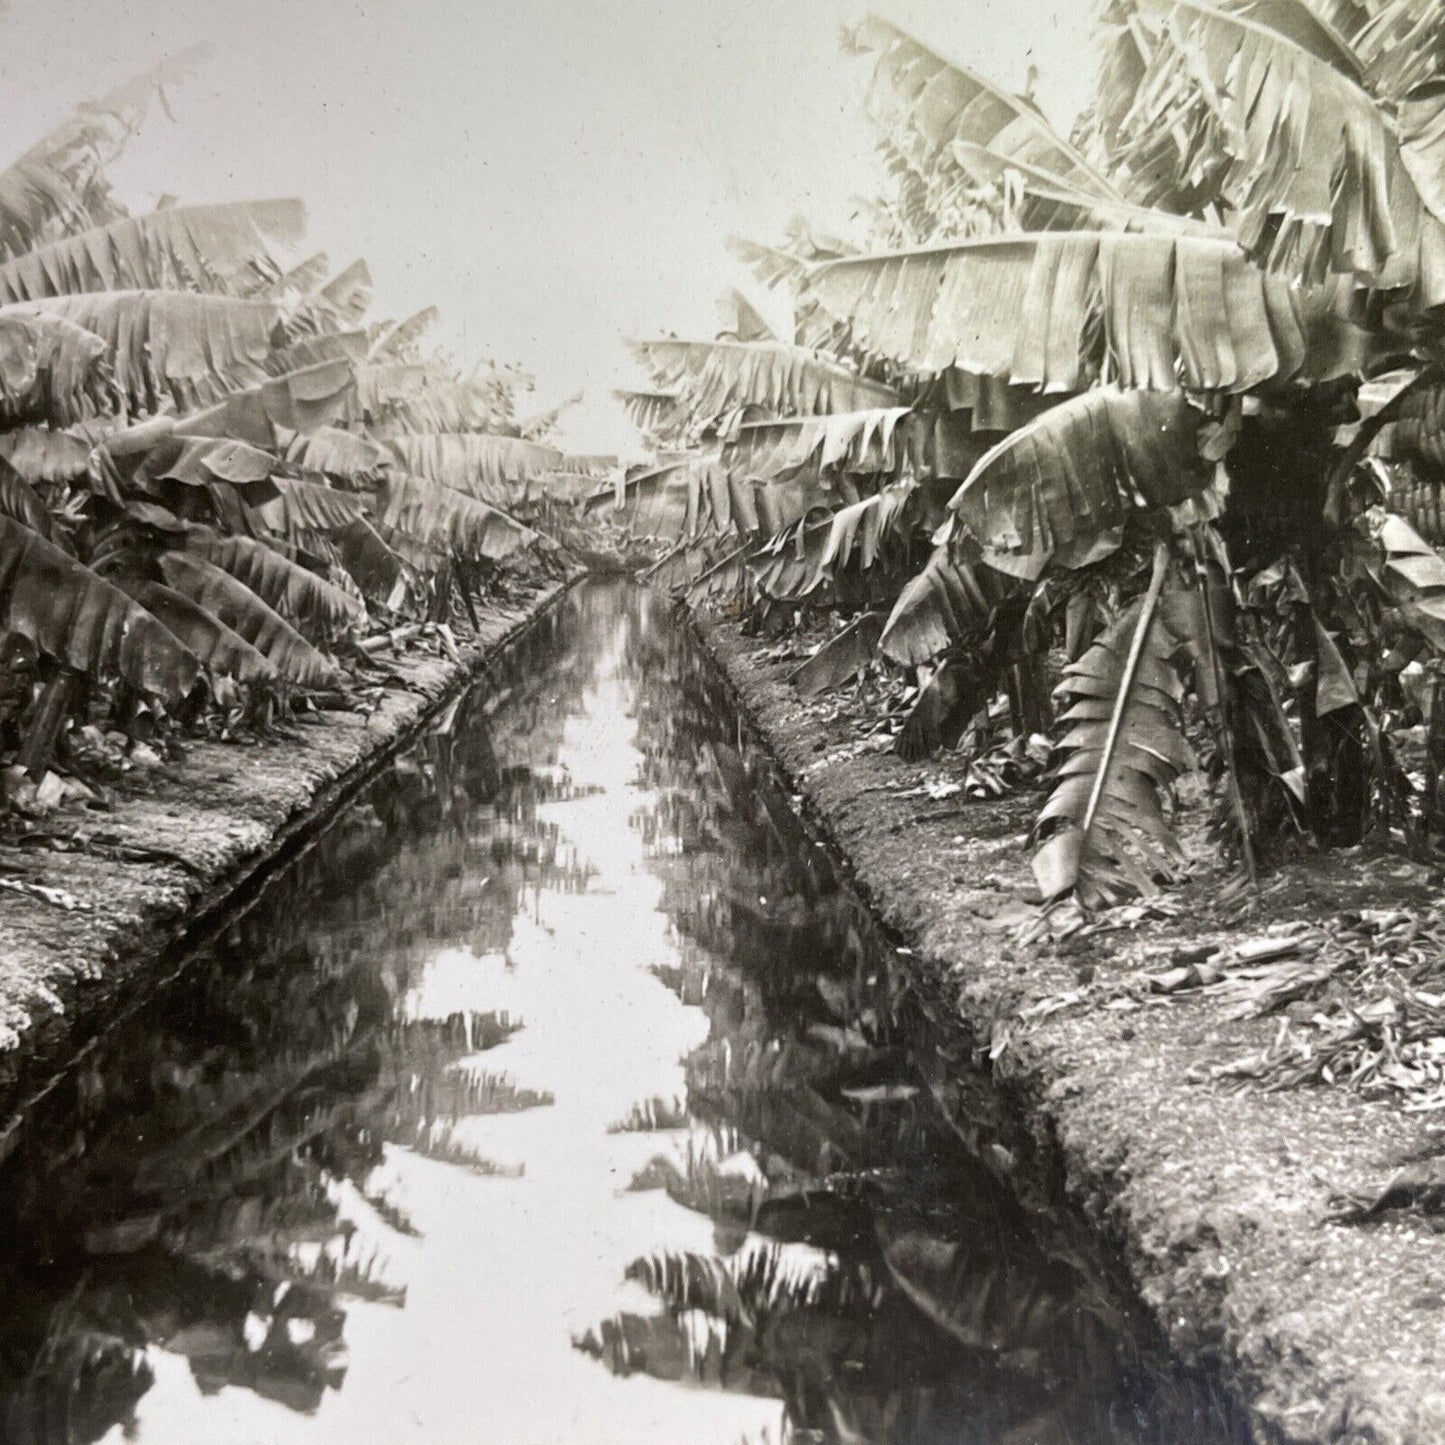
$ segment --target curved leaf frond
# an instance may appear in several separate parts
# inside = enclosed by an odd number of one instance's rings
[[[772,511],[765,522],[757,505],[762,488],[756,488],[719,464],[716,453],[689,454],[678,461],[627,476],[620,487],[611,486],[595,491],[587,504],[587,511],[622,523],[632,537],[654,539],[676,544],[734,531],[755,532],[761,527],[771,535],[804,515],[814,500],[823,500],[816,486],[810,499]]]
[[[27,480],[13,467],[7,464],[0,464],[0,512],[23,524],[46,540],[56,542],[57,538],[50,512]]]
[[[49,298],[0,308],[0,324],[11,318],[50,317],[70,323],[99,338],[117,384],[129,404],[139,411],[154,411],[167,399],[184,411],[215,402],[229,392],[264,380],[264,364],[280,309],[269,302],[182,292],[131,290]]]
[[[237,579],[278,614],[298,627],[311,627],[327,633],[358,625],[365,620],[365,609],[356,598],[260,542],[242,536],[224,536],[202,528],[193,528],[186,534],[185,551],[206,560]]]
[[[295,306],[285,318],[285,333],[293,343],[304,338],[349,331],[357,327],[370,304],[372,292],[372,278],[365,260],[357,259],[332,278],[318,285]]]
[[[957,559],[948,545],[936,546],[924,568],[905,585],[891,611],[879,641],[880,652],[897,663],[913,666],[926,664],[955,645],[970,646],[986,635],[996,607],[1019,584],[997,571]]]
[[[371,360],[390,359],[405,360],[411,357],[419,343],[439,320],[441,311],[435,306],[428,306],[416,312],[402,321],[385,327],[369,346],[366,359]]]
[[[540,496],[546,476],[565,467],[565,455],[556,448],[513,437],[464,432],[393,436],[386,443],[405,471],[464,493],[489,505],[506,510]]]
[[[38,649],[102,683],[118,679],[139,691],[172,700],[183,698],[197,681],[198,659],[156,619],[119,590],[35,531],[0,512],[0,614],[8,627],[30,639]]]
[[[166,583],[239,635],[265,657],[280,675],[302,687],[327,688],[337,685],[343,677],[336,665],[308,642],[288,622],[234,576],[199,555],[168,551],[157,559]]]
[[[207,487],[219,481],[244,489],[268,483],[276,463],[269,453],[245,443],[222,438],[188,437],[173,434],[158,440],[146,453],[133,475],[138,484],[168,480],[192,487]],[[107,443],[106,451],[114,457],[127,442],[126,434],[120,434]]]
[[[1201,204],[1220,203],[1232,214],[1232,226],[1246,252],[1293,281],[1318,284],[1331,272],[1347,273],[1375,289],[1421,288],[1424,307],[1445,302],[1445,143],[1431,126],[1401,142],[1383,111],[1356,79],[1267,23],[1196,0],[1129,0],[1151,35],[1144,67],[1115,128],[1121,161],[1172,185],[1169,172],[1182,172]],[[1137,30],[1124,43],[1138,45]]]
[[[242,636],[190,598],[158,582],[118,574],[112,579],[117,586],[157,619],[174,635],[211,671],[226,674],[243,683],[270,682],[278,676],[276,667]]]
[[[469,560],[501,561],[536,542],[539,535],[500,510],[461,491],[405,473],[392,473],[384,484],[382,521],[385,527],[407,535],[429,549]]]
[[[0,312],[0,423],[44,422],[55,427],[68,426],[112,409],[113,395],[105,365],[106,344],[98,335],[57,315]]]
[[[1379,586],[1397,607],[1403,619],[1437,652],[1445,651],[1445,561],[1404,517],[1375,508],[1363,519],[1376,549],[1369,568]]]
[[[212,406],[188,414],[177,425],[178,434],[227,437],[274,449],[279,446],[278,429],[299,433],[332,423],[345,415],[355,394],[355,372],[352,364],[343,357],[319,362],[232,393]]]
[[[341,565],[365,598],[391,608],[398,606],[398,589],[406,580],[409,565],[384,539],[369,519],[360,517],[328,533]]]
[[[358,367],[365,362],[367,350],[367,333],[363,328],[304,338],[277,348],[268,357],[265,364],[268,374],[278,377],[326,362],[347,361]]]
[[[411,362],[375,361],[358,368],[358,420],[363,420],[378,439],[415,434],[510,431],[510,399],[508,390],[496,375],[458,376],[436,362]]]
[[[47,244],[0,265],[0,304],[78,293],[129,290],[166,290],[210,292],[247,297],[278,281],[286,271],[274,248],[297,242],[305,225],[305,210],[300,200],[270,200],[170,208],[122,219]]]
[[[1040,828],[1051,833],[1033,862],[1045,900],[1074,889],[1083,904],[1112,903],[1131,893],[1157,892],[1157,877],[1172,877],[1183,855],[1161,808],[1161,793],[1192,763],[1178,707],[1183,688],[1171,659],[1178,645],[1157,608],[1169,562],[1162,546],[1149,592],[1125,610],[1116,623],[1066,672],[1061,688],[1071,703],[1060,721],[1069,728],[1058,745],[1066,756],[1056,772],[1053,792],[1040,817]]]
[[[850,49],[879,55],[866,103],[869,117],[885,140],[925,175],[951,163],[952,144],[961,141],[985,147],[1007,161],[1027,164],[1097,198],[1120,199],[1115,187],[1068,142],[1055,134],[1043,117],[1030,103],[1003,91],[975,71],[948,61],[886,20],[870,16],[844,35]]]
[[[62,431],[33,426],[0,433],[0,455],[27,483],[38,484],[76,481],[86,475],[92,443],[86,436],[69,430]]]
[[[153,99],[167,86],[189,75],[210,50],[199,44],[170,57],[120,85],[99,100],[80,105],[70,116],[0,174],[0,259],[17,256],[70,231],[106,223],[126,214],[112,195],[103,169],[119,155],[139,128]]]
[[[613,395],[622,405],[631,423],[645,437],[652,437],[657,444],[680,443],[688,428],[689,413],[679,393],[666,391],[624,390],[614,390]]]
[[[679,390],[694,418],[701,422],[750,405],[778,416],[816,415],[897,406],[899,397],[891,387],[861,376],[827,354],[780,342],[688,341],[667,339],[631,343],[633,351],[661,390]]]
[[[809,273],[809,296],[851,329],[856,342],[919,373],[940,373],[950,366],[1049,392],[1080,391],[1101,369],[1121,386],[1162,390],[1241,391],[1275,378],[1324,379],[1342,363],[1332,354],[1312,355],[1311,323],[1328,297],[1294,291],[1282,278],[1260,272],[1232,241],[1212,237],[1076,232],[993,238],[825,263]]]
[[[386,450],[363,433],[324,426],[292,438],[284,454],[287,461],[304,469],[351,482],[369,482],[377,480],[390,460]]]
[[[254,516],[265,529],[291,539],[300,531],[332,532],[345,527],[362,518],[364,510],[361,501],[355,494],[338,490],[314,481],[278,476],[271,479],[278,495],[251,510]]]
[[[735,439],[721,450],[724,466],[740,476],[766,480],[811,465],[819,472],[834,470],[847,473],[961,480],[968,475],[986,447],[975,437],[968,417],[957,413],[945,414],[893,408],[793,420],[744,424],[736,429]]]
[[[949,504],[969,534],[991,552],[1039,557],[1076,542],[1085,544],[1119,526],[1132,510],[1173,507],[1201,496],[1212,481],[1213,467],[1200,454],[1199,432],[1203,417],[1182,395],[1098,389],[1056,406],[987,452]]]
[[[782,533],[750,563],[759,592],[777,600],[798,601],[832,581],[839,570],[853,564],[861,571],[873,567],[889,541],[906,534],[911,520],[908,505],[917,488],[911,480],[890,485],[817,521],[800,520],[794,534]]]

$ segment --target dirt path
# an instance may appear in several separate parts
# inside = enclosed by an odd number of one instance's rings
[[[1031,1126],[1029,1147],[1053,1156],[1069,1191],[1121,1249],[1136,1285],[1182,1358],[1217,1370],[1250,1409],[1265,1441],[1435,1445],[1445,1438],[1445,1243],[1418,1212],[1388,1211],[1365,1224],[1334,1221],[1340,1194],[1376,1195],[1403,1156],[1443,1144],[1420,1115],[1335,1087],[1266,1092],[1211,1076],[1211,1069],[1267,1046],[1280,1018],[1232,1019],[1227,988],[1162,994],[1151,981],[1207,941],[1240,937],[1242,926],[1223,927],[1219,899],[1202,883],[1161,918],[1139,910],[1128,926],[1063,943],[1019,944],[1030,880],[1023,843],[1036,798],[974,803],[958,792],[958,764],[904,765],[838,695],[805,705],[784,680],[788,669],[728,624],[706,624],[704,636],[808,807],[851,863],[862,891],[915,950],[924,980],[945,998]],[[1425,872],[1397,860],[1366,868],[1356,858],[1332,869],[1315,860],[1282,880],[1243,925],[1243,933],[1278,938],[1348,907],[1431,894]]]
[[[181,764],[132,770],[116,786],[104,812],[73,804],[46,820],[45,834],[76,836],[67,848],[0,846],[0,1158],[6,1153],[17,1114],[75,1054],[126,1009],[136,1006],[164,974],[167,955],[197,922],[240,903],[277,857],[302,844],[313,823],[354,787],[452,693],[484,667],[489,656],[553,602],[566,586],[547,583],[481,613],[481,631],[463,640],[456,658],[412,650],[386,659],[395,677],[374,713],[324,712],[294,726],[293,735],[250,744],[192,742]]]

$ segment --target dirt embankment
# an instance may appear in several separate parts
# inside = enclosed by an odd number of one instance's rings
[[[138,1004],[163,974],[165,962],[189,931],[240,904],[275,861],[303,843],[314,823],[364,780],[372,767],[413,734],[440,703],[480,671],[501,646],[555,601],[567,585],[550,583],[514,593],[514,601],[482,611],[480,631],[462,640],[455,657],[417,649],[384,656],[391,678],[380,703],[370,714],[328,710],[296,722],[286,735],[250,743],[190,742],[180,763],[133,768],[111,787],[104,811],[74,804],[53,815],[25,846],[0,845],[0,1014],[0,1158],[7,1152],[19,1111],[119,1013]]]
[[[1214,1370],[1250,1409],[1261,1440],[1421,1445],[1445,1442],[1445,1239],[1420,1212],[1386,1210],[1364,1222],[1340,1221],[1340,1195],[1376,1195],[1401,1159],[1445,1147],[1423,1114],[1337,1087],[1267,1091],[1214,1076],[1214,1067],[1266,1048],[1280,1017],[1242,1018],[1228,987],[1169,991],[1169,970],[1215,941],[1282,934],[1349,909],[1429,897],[1429,878],[1404,862],[1312,861],[1287,874],[1263,903],[1225,910],[1216,879],[1187,887],[1172,910],[1138,911],[1125,925],[1059,944],[1018,942],[1031,882],[1023,840],[1037,797],[969,802],[958,789],[958,763],[904,764],[845,695],[805,705],[785,680],[788,668],[729,624],[703,624],[704,637],[807,806],[855,870],[856,882],[885,920],[915,947],[917,962],[952,1007],[1046,1152],[1055,1156],[1069,1192],[1120,1249],[1136,1286],[1182,1359]]]

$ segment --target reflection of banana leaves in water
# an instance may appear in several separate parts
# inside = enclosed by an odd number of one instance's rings
[[[154,1380],[149,1368],[127,1342],[107,1334],[85,1329],[53,1335],[37,1354],[27,1379],[0,1401],[0,1439],[11,1445],[93,1445],[119,1420],[126,1418]]]
[[[505,1040],[516,1022],[483,1013],[440,1020],[395,1018],[395,1010],[426,960],[462,937],[504,948],[519,893],[529,883],[579,887],[556,852],[555,831],[536,819],[536,803],[565,793],[566,779],[498,768],[486,731],[473,721],[436,735],[384,777],[273,891],[266,910],[291,921],[289,934],[246,919],[154,1005],[118,1029],[53,1098],[60,1131],[39,1119],[0,1183],[13,1251],[0,1287],[16,1305],[0,1322],[0,1405],[8,1439],[94,1439],[129,1410],[149,1381],[137,1350],[152,1343],[187,1357],[202,1389],[238,1384],[298,1409],[313,1410],[344,1372],[343,1298],[400,1304],[403,1294],[342,1215],[336,1182],[349,1179],[389,1223],[407,1229],[405,1214],[367,1185],[386,1141],[474,1169],[490,1166],[451,1133],[462,1117],[549,1102],[462,1061]],[[67,1368],[74,1385],[63,1421],[52,1397]],[[435,900],[440,877],[447,895],[430,910],[407,910],[408,898]],[[95,1400],[93,1430],[80,1413]]]
[[[791,812],[764,759],[735,731],[722,690],[688,647],[655,635],[630,642],[647,683],[636,702],[642,781],[654,794],[636,821],[663,887],[662,903],[680,938],[680,960],[654,972],[680,999],[707,1012],[711,1037],[685,1060],[691,1131],[637,1175],[634,1188],[664,1188],[674,1200],[713,1219],[721,1257],[680,1256],[640,1263],[628,1273],[659,1295],[662,1313],[616,1315],[578,1342],[616,1370],[695,1380],[782,1397],[798,1439],[884,1442],[1054,1442],[1143,1438],[1127,1421],[1100,1421],[1119,1397],[1133,1403],[1119,1360],[1143,1345],[1137,1318],[1119,1303],[1113,1276],[1052,1200],[1020,1202],[1000,1165],[989,1116],[949,1118],[934,1095],[967,1109],[968,1091],[938,1088],[934,1076],[969,1072],[969,1059],[937,1057],[906,977],[890,967],[892,951]],[[736,1280],[757,1253],[759,1239],[821,1251],[827,1262],[811,1282],[748,1309]],[[1185,1407],[1147,1438],[1177,1442],[1215,1436],[1192,1430]],[[1167,1389],[1151,1386],[1143,1414],[1168,1415]],[[1061,1403],[1041,1410],[1036,1402],[1052,1390]]]
[[[885,1286],[867,1264],[847,1267],[772,1246],[753,1246],[727,1261],[694,1254],[663,1254],[634,1262],[626,1274],[658,1297],[659,1314],[623,1313],[606,1320],[576,1342],[618,1375],[644,1374],[779,1398],[787,1404],[794,1437],[823,1441],[960,1442],[994,1445],[1011,1425],[1044,1423],[1054,1412],[1020,1399],[1005,1405],[985,1363],[962,1373],[953,1344]],[[1054,1430],[1035,1438],[1062,1442],[1070,1437]]]
[[[1091,1297],[1078,1275],[1061,1262],[1018,1257],[1010,1250],[997,1248],[997,1241],[943,1238],[901,1225],[883,1214],[874,1221],[883,1242],[882,1256],[890,1275],[908,1301],[968,1349],[989,1353],[1007,1367],[1025,1374],[1041,1374],[1050,1359],[1066,1352],[1092,1370],[1107,1371],[1125,1321],[1107,1296]]]

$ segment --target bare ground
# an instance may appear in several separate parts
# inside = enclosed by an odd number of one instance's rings
[[[1337,1088],[1311,1087],[1272,1092],[1211,1075],[1214,1068],[1259,1053],[1278,1035],[1279,1017],[1232,1019],[1227,989],[1158,993],[1148,980],[1211,941],[1282,932],[1375,905],[1424,904],[1439,891],[1427,871],[1397,857],[1312,858],[1282,870],[1261,900],[1224,901],[1217,874],[1192,882],[1161,917],[1141,909],[1112,930],[1062,942],[1019,943],[1032,885],[1024,839],[1037,797],[971,802],[956,790],[962,770],[956,760],[906,765],[873,736],[855,694],[804,703],[784,680],[789,667],[730,624],[709,623],[704,638],[811,814],[849,862],[861,891],[914,951],[921,982],[945,1001],[1025,1120],[1035,1150],[1055,1160],[1067,1190],[1120,1249],[1134,1283],[1180,1357],[1214,1371],[1250,1411],[1262,1441],[1433,1445],[1445,1439],[1445,1238],[1423,1212],[1387,1210],[1363,1223],[1338,1220],[1340,1195],[1377,1196],[1402,1158],[1444,1150],[1436,1113],[1406,1113],[1397,1103]]]
[[[21,1112],[70,1060],[124,1011],[138,1005],[163,977],[181,939],[241,902],[288,849],[303,845],[311,826],[421,726],[442,701],[482,670],[490,656],[558,597],[566,586],[549,583],[514,593],[515,601],[480,612],[480,630],[462,640],[455,658],[413,649],[385,659],[393,675],[378,707],[370,713],[320,712],[283,735],[249,743],[191,742],[179,764],[133,769],[115,785],[103,813],[71,804],[28,846],[0,845],[0,1014],[0,1157],[4,1156]],[[55,890],[50,898],[13,887]]]

